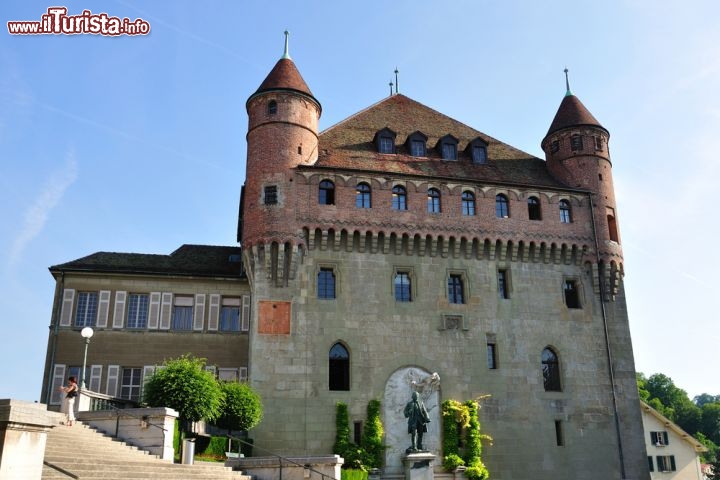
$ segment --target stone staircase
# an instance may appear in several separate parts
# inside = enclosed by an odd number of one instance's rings
[[[200,462],[190,465],[171,464],[123,442],[115,440],[77,421],[72,427],[59,424],[64,416],[58,415],[58,425],[48,433],[43,468],[42,479],[121,480],[139,479],[238,480],[251,480],[251,477],[243,475],[219,464]]]

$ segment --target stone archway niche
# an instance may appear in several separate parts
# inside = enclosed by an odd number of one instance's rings
[[[422,399],[431,420],[427,427],[428,432],[424,434],[423,443],[424,448],[437,457],[441,455],[441,420],[439,387],[440,389],[440,378],[437,373],[432,373],[420,367],[414,366],[408,366],[399,369],[392,373],[386,383],[382,404],[383,408],[382,419],[385,430],[385,443],[387,447],[385,457],[385,475],[403,474],[403,459],[411,442],[407,429],[407,421],[404,417],[403,411],[406,404],[410,400],[413,391],[417,391]]]

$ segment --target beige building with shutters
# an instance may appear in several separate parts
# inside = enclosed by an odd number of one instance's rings
[[[141,399],[143,380],[166,360],[190,353],[207,360],[208,368],[214,370],[220,379],[246,381],[248,369],[248,335],[250,316],[250,289],[241,265],[239,248],[189,245],[184,245],[169,255],[148,255],[99,252],[80,259],[49,268],[57,282],[55,303],[49,336],[46,372],[42,393],[43,401],[56,408],[62,403],[58,388],[70,374],[80,379],[85,344],[79,330],[89,325],[95,330],[88,349],[85,384],[91,391],[132,400]]]

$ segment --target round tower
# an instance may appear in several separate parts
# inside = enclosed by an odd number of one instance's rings
[[[561,103],[541,146],[545,153],[548,170],[556,179],[570,187],[589,190],[594,221],[594,234],[598,244],[598,259],[602,262],[622,270],[622,255],[612,174],[612,166],[608,146],[610,134],[595,118],[575,95],[571,93],[566,71],[566,80],[567,92]]]
[[[302,231],[295,222],[296,191],[293,184],[294,169],[297,165],[314,163],[318,155],[318,123],[321,113],[321,105],[314,97],[288,54],[288,33],[285,32],[285,50],[283,55],[256,91],[247,99],[246,108],[249,119],[247,143],[246,179],[241,202],[241,224],[239,228],[239,239],[246,250],[258,245],[290,245],[295,247],[303,242]]]

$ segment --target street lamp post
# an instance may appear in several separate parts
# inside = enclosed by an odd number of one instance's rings
[[[94,333],[93,329],[90,327],[86,327],[81,330],[81,335],[85,340],[84,356],[83,360],[82,369],[80,373],[80,390],[85,390],[85,375],[87,359],[87,355],[88,347],[90,343],[90,339]]]

